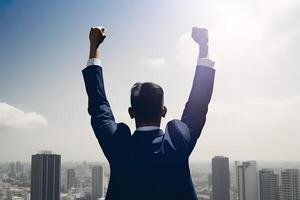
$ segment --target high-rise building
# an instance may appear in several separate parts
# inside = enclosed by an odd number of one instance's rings
[[[83,193],[84,199],[85,200],[92,200],[91,193],[92,192],[85,192]]]
[[[281,190],[282,200],[300,200],[300,179],[299,170],[297,169],[286,169],[286,170],[281,172]]]
[[[254,161],[250,161],[246,162],[242,162],[242,164],[238,166],[238,172],[237,176],[238,182],[238,194],[239,200],[257,200],[259,199],[258,190],[258,186],[257,169],[256,162]]]
[[[103,166],[99,165],[101,166],[93,166],[92,171],[92,200],[98,200],[100,198],[104,198],[104,173]]]
[[[31,200],[60,200],[60,181],[61,159],[61,155],[51,154],[51,152],[42,152],[44,153],[32,155],[31,166]]]
[[[11,177],[15,177],[16,175],[16,166],[14,162],[13,162],[9,164],[9,176]]]
[[[263,169],[259,171],[259,176],[260,194],[260,200],[280,200],[279,180],[279,175],[274,173],[274,171],[269,169]]]
[[[208,174],[208,186],[210,190],[212,187],[212,174]]]
[[[19,161],[17,161],[16,164],[16,177],[18,177],[22,174],[24,174],[25,170],[25,168],[23,164]]]
[[[240,164],[241,166],[240,161],[235,161],[234,164],[235,169],[234,178],[235,182],[234,183],[234,188],[237,193],[238,190],[238,177],[237,179],[238,175],[238,167]]]
[[[75,171],[75,169],[67,169],[67,189],[70,190],[72,188],[76,188],[77,184],[76,176]]]
[[[226,157],[221,156],[217,156],[212,159],[212,186],[213,200],[230,200],[230,180],[229,163],[229,159]]]

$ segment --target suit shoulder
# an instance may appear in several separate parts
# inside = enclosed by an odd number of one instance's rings
[[[172,134],[175,133],[179,133],[188,131],[188,128],[186,124],[180,120],[176,119],[172,119],[174,120],[169,121],[166,126],[166,131]]]
[[[183,121],[177,119],[173,119],[167,123],[165,132],[166,136],[166,138],[169,138],[172,144],[176,150],[179,150],[184,151],[187,149],[189,141],[190,141],[190,134],[189,129],[186,124],[182,122]]]
[[[131,136],[131,131],[128,125],[122,122],[117,124],[117,128],[115,132],[116,132],[116,135],[123,137]]]

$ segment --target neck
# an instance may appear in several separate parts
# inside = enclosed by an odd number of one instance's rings
[[[136,128],[148,126],[155,126],[160,127],[161,121],[159,120],[160,121],[146,122],[140,122],[136,120]]]

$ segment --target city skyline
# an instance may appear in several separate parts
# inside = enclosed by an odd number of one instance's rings
[[[198,164],[196,169],[194,165],[191,169],[194,186],[196,189],[198,200],[217,200],[215,194],[228,193],[225,191],[230,190],[230,200],[244,199],[277,200],[298,200],[300,197],[300,162],[297,167],[285,165],[279,168],[274,166],[264,166],[258,167],[256,161],[240,161],[237,163],[234,161],[229,162],[230,158],[222,156],[216,156],[211,159],[210,170],[206,171]],[[60,196],[61,200],[93,200],[96,196],[104,198],[107,188],[110,174],[108,164],[101,165],[94,163],[81,162],[69,164],[61,162],[60,155],[54,154],[50,151],[43,151],[38,154],[32,155],[33,161],[30,172],[30,165],[17,161],[4,165],[0,163],[0,199],[7,196],[11,198],[21,200],[32,200],[36,199],[30,193],[30,182],[25,177],[31,176],[31,180],[43,180],[43,190],[47,190],[52,191],[52,181],[56,180],[60,186],[60,190],[53,191],[56,196],[55,198],[50,195],[49,198],[55,200]],[[31,181],[31,187],[37,187],[41,182]],[[237,180],[239,186],[236,186],[235,179]],[[71,181],[74,187],[69,187]],[[39,194],[50,194],[47,192],[43,192]],[[58,163],[52,161],[58,159]],[[50,173],[55,171],[60,173]]]

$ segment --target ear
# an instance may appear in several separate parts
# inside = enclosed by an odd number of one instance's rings
[[[162,115],[163,118],[166,116],[167,110],[166,106],[163,106]]]
[[[132,107],[130,107],[128,108],[128,112],[129,114],[131,119],[133,119],[135,117],[134,112]]]

